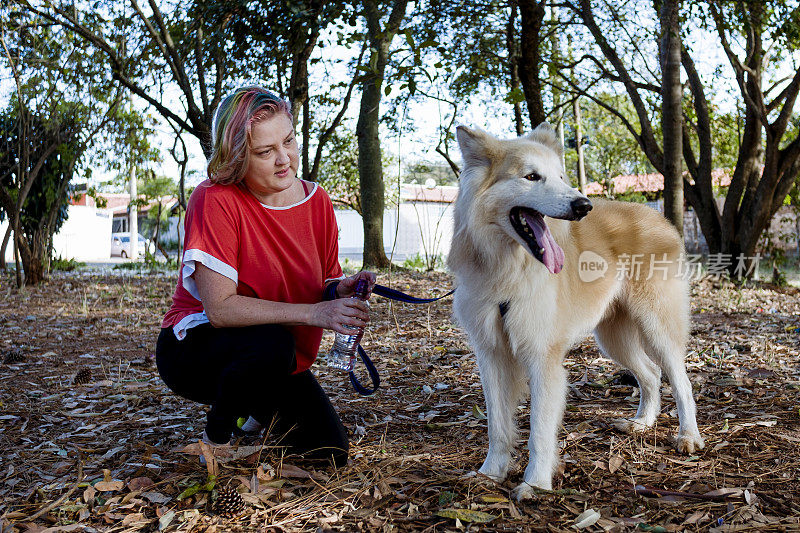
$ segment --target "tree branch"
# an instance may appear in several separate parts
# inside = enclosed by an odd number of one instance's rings
[[[690,166],[690,173],[694,165],[693,176],[700,195],[706,200],[713,197],[713,190],[711,179],[713,146],[711,136],[711,119],[703,85],[692,58],[686,49],[682,47],[681,56],[681,63],[687,75],[687,79],[694,102],[694,106],[697,117],[697,133],[699,148],[699,162],[695,162],[694,153],[690,142],[686,142],[688,135],[684,134],[683,155],[688,164],[691,160],[694,164]]]
[[[356,65],[355,70],[342,103],[342,107],[333,121],[324,131],[320,136],[311,171],[309,175],[312,181],[316,181],[322,156],[322,149],[341,122],[349,106],[350,100],[355,86],[359,79],[358,72],[358,68],[361,64],[367,46],[367,42],[365,38]]]
[[[770,126],[773,132],[778,138],[782,137],[785,132],[793,113],[795,104],[800,88],[800,69],[798,69],[795,74],[791,82],[781,94],[771,103],[776,105],[780,98],[785,98],[785,101],[778,117]]]
[[[176,81],[182,90],[187,100],[187,111],[188,117],[191,122],[203,122],[203,116],[194,99],[194,95],[190,84],[189,77],[186,72],[184,66],[183,61],[177,51],[168,29],[164,21],[163,16],[155,0],[148,0],[162,36],[164,44],[168,52],[166,59],[170,58],[174,66],[175,77]],[[146,17],[139,10],[141,18],[146,21]],[[135,0],[131,0],[132,3],[138,7]]]
[[[769,124],[767,111],[761,98],[757,101],[747,88],[747,84],[744,77],[745,72],[749,75],[754,82],[758,83],[760,79],[758,72],[749,66],[755,53],[755,46],[751,34],[748,35],[747,55],[746,62],[743,64],[733,51],[730,43],[725,32],[725,22],[721,14],[713,2],[710,2],[709,5],[722,46],[731,65],[734,69],[738,85],[746,104],[759,113],[764,124]]]
[[[605,35],[599,27],[593,15],[590,0],[580,0],[580,7],[570,4],[566,4],[571,8],[576,11],[592,34],[603,53],[615,69],[627,91],[638,117],[641,129],[641,134],[637,136],[637,140],[652,164],[658,169],[663,168],[663,155],[657,143],[647,111],[636,86],[631,78],[625,65],[614,49],[608,42]],[[629,130],[633,131],[628,123]]]
[[[111,64],[112,77],[121,83],[132,92],[156,108],[162,116],[178,124],[187,131],[200,138],[200,134],[197,129],[160,102],[156,100],[140,87],[123,74],[123,65],[118,55],[108,42],[94,34],[91,30],[81,24],[68,13],[58,7],[53,7],[54,12],[63,18],[61,20],[48,12],[35,9],[25,0],[19,0],[31,8],[31,11],[60,25],[65,26],[84,38],[106,54]]]

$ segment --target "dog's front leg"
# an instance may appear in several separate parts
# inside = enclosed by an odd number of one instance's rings
[[[552,478],[558,459],[558,431],[565,407],[567,390],[566,372],[560,358],[556,361],[538,360],[530,369],[531,410],[530,414],[529,461],[524,476],[524,481],[514,489],[514,495],[518,501],[531,497],[534,493],[532,487],[550,490],[552,486]]]
[[[511,359],[488,351],[481,353],[476,353],[478,362],[482,386],[486,402],[489,443],[488,454],[479,472],[498,482],[502,482],[506,478],[517,433],[515,417],[518,398],[516,394],[518,387],[517,382],[520,377],[513,372]]]

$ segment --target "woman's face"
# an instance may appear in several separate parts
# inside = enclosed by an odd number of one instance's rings
[[[253,125],[251,135],[250,157],[249,164],[244,176],[244,182],[251,191],[258,195],[272,195],[288,189],[293,185],[299,165],[299,158],[298,147],[291,119],[285,113],[279,113]]]

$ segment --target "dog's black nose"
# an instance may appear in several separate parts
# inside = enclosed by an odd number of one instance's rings
[[[571,206],[575,219],[578,220],[584,217],[591,211],[593,206],[590,201],[586,198],[579,198],[572,201]]]

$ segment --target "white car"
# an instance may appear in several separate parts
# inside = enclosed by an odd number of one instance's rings
[[[113,256],[117,255],[126,258],[131,256],[130,234],[128,231],[123,233],[112,233],[111,254]],[[145,252],[148,248],[148,241],[140,234],[138,234],[138,245],[137,250],[139,256],[144,256]]]

